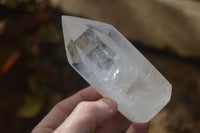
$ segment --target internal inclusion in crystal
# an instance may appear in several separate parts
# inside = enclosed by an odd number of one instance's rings
[[[115,56],[116,55],[114,51],[106,45],[104,43],[91,28],[89,28],[84,32],[83,32],[81,36],[77,39],[75,41],[71,40],[67,46],[67,50],[69,53],[72,63],[73,66],[78,70],[85,68],[85,67],[82,61],[81,60],[80,54],[78,54],[78,49],[80,49],[92,62],[93,63],[100,69],[102,69],[109,70],[114,64],[114,60],[113,60]],[[82,74],[86,70],[81,70]]]
[[[120,48],[120,45],[123,45],[120,40],[120,35],[115,32],[112,28],[106,29],[98,29],[94,26],[86,26],[88,27],[75,41],[71,40],[66,47],[67,51],[68,51],[72,66],[82,75],[86,78],[92,79],[96,83],[100,80],[105,87],[108,92],[112,89],[122,88],[118,91],[124,90],[125,91],[129,89],[134,86],[133,84],[137,75],[138,71],[137,63],[133,63],[132,59],[125,54]],[[109,45],[104,43],[104,41],[110,41]],[[132,96],[128,96],[128,98],[133,98]],[[125,82],[119,82],[123,80]],[[101,79],[97,78],[101,77]],[[128,95],[130,94],[132,93],[128,93]]]

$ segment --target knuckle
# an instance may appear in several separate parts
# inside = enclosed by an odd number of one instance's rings
[[[53,107],[63,112],[63,113],[67,113],[63,110],[65,109],[62,107],[62,103],[60,102],[58,103]]]

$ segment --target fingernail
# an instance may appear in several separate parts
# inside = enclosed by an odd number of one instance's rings
[[[111,98],[107,98],[107,97],[100,100],[106,105],[108,109],[112,110],[114,108],[114,104],[115,104],[113,100]]]

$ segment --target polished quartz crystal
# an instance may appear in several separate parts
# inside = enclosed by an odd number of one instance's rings
[[[118,102],[118,110],[131,121],[139,123],[149,122],[170,100],[172,87],[171,85],[159,72],[137,49],[118,31],[111,25],[104,23],[81,18],[68,16],[62,16],[62,21],[63,31],[68,62],[76,71],[104,97],[110,97]]]

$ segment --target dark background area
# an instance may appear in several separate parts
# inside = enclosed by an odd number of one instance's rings
[[[9,0],[5,1],[1,1],[0,8],[0,91],[0,132],[5,133],[14,133],[30,132],[33,127],[38,123],[57,102],[73,94],[88,85],[68,64],[65,52],[64,41],[62,36],[61,17],[64,13],[58,8],[54,8],[50,6],[48,1],[42,0],[31,1],[25,0]],[[153,119],[151,123],[150,133],[199,133],[200,129],[200,68],[200,62],[199,58],[189,58],[180,56],[168,49],[159,50],[149,45],[141,43],[140,40],[130,40],[171,83],[173,86],[172,98],[169,104],[155,117]],[[66,15],[74,15],[69,13]]]

